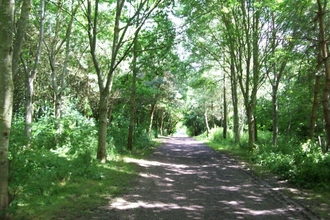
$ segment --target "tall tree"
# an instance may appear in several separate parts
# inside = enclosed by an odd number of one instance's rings
[[[139,28],[140,27],[133,27],[135,19],[140,15],[140,25],[143,25],[151,14],[164,0],[158,0],[154,1],[148,0],[140,0],[137,8],[135,2],[127,2],[124,0],[117,0],[115,4],[114,15],[114,20],[112,33],[105,34],[100,32],[101,27],[99,25],[101,18],[101,13],[99,9],[101,2],[98,0],[92,3],[92,1],[88,0],[86,8],[86,14],[88,22],[88,32],[90,47],[90,51],[97,76],[99,89],[99,116],[98,143],[97,158],[101,161],[106,161],[107,157],[106,147],[108,107],[109,97],[112,87],[115,73],[122,62],[128,55],[134,44],[134,35]],[[111,48],[108,71],[105,73],[102,71],[103,67],[101,66],[97,43],[100,39],[101,34],[112,37],[109,39],[102,39],[106,42],[111,42],[110,48]],[[132,14],[130,9],[132,9],[133,13]],[[130,4],[129,6],[124,3]]]
[[[76,4],[72,2],[58,0],[55,9],[56,10],[54,15],[51,15],[50,19],[53,19],[53,16],[55,16],[55,23],[51,27],[52,21],[47,28],[52,31],[45,36],[44,44],[46,46],[49,63],[51,71],[51,78],[52,86],[54,94],[54,103],[55,115],[57,130],[57,135],[61,133],[61,129],[60,118],[61,118],[64,93],[66,86],[68,70],[68,66],[70,55],[70,51],[72,50],[71,43],[71,37],[73,28],[73,24],[77,11],[81,5],[81,1]],[[55,139],[57,140],[57,136]]]
[[[137,20],[136,27],[138,28],[135,33],[133,45],[133,51],[132,68],[131,66],[132,72],[132,81],[130,99],[130,119],[128,135],[127,142],[127,147],[130,152],[133,148],[133,135],[135,123],[135,117],[136,105],[135,101],[136,97],[136,83],[137,79],[138,67],[137,61],[139,53],[138,51],[139,37],[139,33],[141,29],[142,26],[139,25],[139,15],[137,16]]]
[[[283,5],[275,1],[270,7],[267,15],[266,15],[269,25],[268,29],[265,31],[264,35],[267,39],[268,51],[266,55],[265,64],[264,64],[269,82],[271,86],[272,90],[271,94],[272,98],[273,114],[273,123],[272,127],[273,135],[273,139],[272,141],[274,146],[278,146],[279,127],[278,129],[279,119],[279,104],[278,97],[279,87],[287,66],[289,62],[296,42],[293,39],[295,32],[296,27],[289,24],[294,20],[291,9],[290,11],[283,10]],[[288,36],[290,31],[292,35],[291,38],[285,39],[279,36]],[[282,3],[287,5],[287,2]]]
[[[23,58],[21,59],[24,67],[25,77],[26,88],[25,101],[25,134],[29,141],[31,135],[31,131],[33,112],[33,100],[34,88],[34,84],[41,55],[44,29],[44,14],[45,4],[44,0],[40,0],[39,29],[39,36],[37,46],[37,50],[32,67],[29,67],[26,62]]]
[[[323,91],[323,96],[322,98],[324,119],[325,123],[326,143],[324,150],[327,153],[330,147],[330,105],[329,101],[330,93],[330,66],[329,59],[328,38],[326,35],[325,17],[327,9],[327,0],[321,1],[323,0],[317,0],[317,4],[318,8],[317,15],[319,26],[319,47],[321,56],[323,61],[325,76],[325,83]]]
[[[9,201],[8,198],[8,177],[9,169],[8,150],[12,116],[13,100],[13,91],[14,89],[12,75],[12,65],[14,26],[14,0],[0,1],[0,72],[0,219],[7,219],[6,209],[7,209]]]

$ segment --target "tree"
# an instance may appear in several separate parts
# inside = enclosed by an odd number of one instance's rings
[[[155,0],[157,1],[146,0],[136,1],[140,4],[134,4],[137,2],[131,2],[132,4],[128,6],[124,3],[130,3],[123,0],[117,0],[115,5],[113,29],[112,33],[105,34],[105,33],[100,33],[100,26],[101,12],[98,10],[101,4],[99,0],[96,0],[94,4],[90,1],[87,1],[86,14],[88,22],[88,34],[90,46],[90,51],[97,76],[99,89],[99,118],[98,145],[97,158],[101,161],[106,161],[107,157],[106,148],[107,127],[108,123],[107,119],[109,96],[112,88],[114,77],[119,65],[126,59],[134,44],[134,35],[146,21],[154,10],[162,3],[164,3],[163,0]],[[111,52],[110,53],[109,65],[107,73],[103,73],[102,67],[100,61],[98,52],[97,43],[101,36],[101,34],[104,34],[102,39],[104,43],[110,43]],[[133,28],[134,22],[137,18],[139,14],[140,26]],[[110,39],[104,38],[106,35],[111,35]],[[133,12],[130,14],[131,10],[127,10],[131,8]]]
[[[72,50],[71,43],[71,37],[73,30],[73,25],[76,14],[81,4],[79,1],[75,6],[74,2],[64,2],[60,0],[55,6],[55,15],[51,15],[50,19],[53,19],[53,16],[55,16],[55,23],[51,27],[52,21],[47,28],[52,31],[48,33],[44,42],[45,47],[46,45],[49,63],[51,71],[51,78],[54,100],[55,117],[57,130],[55,139],[57,140],[58,136],[61,132],[61,124],[60,122],[62,111],[64,93],[67,86],[68,65],[70,56],[70,51]],[[57,63],[61,63],[60,65]]]
[[[32,68],[28,67],[28,66],[23,58],[21,59],[23,63],[25,75],[26,90],[25,99],[25,134],[28,140],[29,141],[31,134],[31,128],[33,112],[33,103],[34,85],[34,81],[36,76],[42,49],[42,45],[44,28],[44,0],[40,0],[40,15],[39,20],[40,18],[39,27],[39,36],[36,55],[33,64]]]
[[[171,51],[171,47],[173,46],[175,34],[173,30],[172,24],[167,15],[163,10],[156,10],[147,22],[155,27],[150,30],[144,29],[136,33],[136,40],[133,48],[132,71],[132,81],[130,103],[130,121],[128,139],[128,149],[132,150],[134,123],[135,125],[134,116],[136,110],[135,95],[137,76],[138,71],[145,74],[144,80],[146,84],[149,79],[152,79],[150,85],[151,97],[148,97],[151,106],[150,108],[149,127],[146,129],[149,136],[151,135],[154,114],[156,107],[156,105],[161,97],[161,88],[162,84],[165,84],[164,80],[166,73],[168,75],[173,74],[170,72],[171,66],[175,63],[175,58]],[[173,61],[172,65],[167,63]],[[156,86],[156,91],[152,89]]]
[[[273,123],[272,128],[273,134],[273,138],[272,142],[274,146],[278,146],[279,127],[278,129],[279,119],[279,107],[278,98],[279,86],[287,68],[287,64],[289,63],[293,49],[296,43],[296,41],[292,38],[295,37],[296,27],[287,24],[294,19],[291,11],[286,11],[281,8],[284,6],[275,1],[269,8],[268,13],[266,17],[269,23],[269,28],[264,35],[267,37],[268,51],[266,55],[265,64],[264,64],[266,71],[267,77],[272,89],[271,96],[272,96],[273,116]],[[285,36],[289,36],[291,31],[292,36],[285,39]],[[285,2],[281,4],[287,5],[287,3]]]
[[[330,147],[330,106],[329,100],[330,94],[330,72],[329,55],[328,43],[326,35],[326,28],[324,20],[324,17],[326,13],[327,7],[327,1],[325,0],[322,2],[321,0],[317,0],[317,4],[318,8],[317,15],[319,27],[319,48],[324,67],[325,77],[325,83],[322,96],[323,110],[325,125],[326,140],[326,144],[324,150],[327,153]]]
[[[138,28],[135,33],[133,45],[133,51],[132,68],[131,66],[132,72],[132,83],[131,87],[130,104],[130,119],[128,135],[127,146],[128,150],[132,151],[133,147],[133,135],[135,123],[135,116],[136,106],[135,102],[136,96],[135,98],[136,92],[136,84],[138,69],[137,61],[139,53],[138,51],[139,41],[139,33],[141,29],[142,26],[139,25],[139,15],[137,16],[137,20],[136,27]]]
[[[13,89],[14,89],[12,76],[13,71],[12,66],[13,44],[13,40],[14,32],[13,34],[14,22],[14,0],[8,1],[0,1],[0,43],[1,41],[0,50],[0,117],[0,218],[5,220],[8,216],[5,212],[9,204],[8,193],[8,177],[9,169],[8,150],[12,116],[13,100]]]

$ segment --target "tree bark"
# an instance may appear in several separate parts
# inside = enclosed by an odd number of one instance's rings
[[[208,137],[210,133],[210,128],[208,120],[208,113],[206,103],[205,101],[204,106],[204,116],[205,124],[206,128],[207,136]]]
[[[37,69],[39,62],[41,54],[43,37],[44,29],[44,0],[40,0],[40,20],[39,35],[37,53],[35,58],[34,65],[30,72],[27,67],[26,69],[26,87],[27,85],[26,92],[26,101],[25,105],[26,109],[25,116],[25,135],[29,142],[31,135],[31,131],[33,112],[33,103],[34,85],[34,81],[37,73]]]
[[[228,48],[230,56],[229,62],[230,68],[230,75],[231,95],[233,107],[233,125],[234,141],[235,145],[239,143],[240,139],[240,128],[238,95],[238,86],[237,88],[238,80],[238,72],[242,70],[241,69],[240,65],[242,61],[243,58],[237,56],[241,56],[241,49],[237,50],[237,44],[236,46],[238,40],[233,37],[234,36],[229,34],[228,37]],[[226,29],[229,33],[235,31],[235,27],[233,25],[230,20],[230,17],[223,15],[222,18],[224,22]]]
[[[150,120],[149,125],[147,132],[148,136],[151,137],[151,133],[152,129],[153,121],[155,109],[156,104],[151,104],[150,116]],[[157,122],[156,123],[157,125]]]
[[[106,162],[107,158],[107,150],[106,152],[107,145],[106,141],[107,133],[108,117],[107,119],[108,113],[107,115],[108,103],[108,98],[109,94],[108,91],[104,90],[100,95],[99,112],[99,116],[98,135],[98,140],[97,159],[102,163]]]
[[[137,66],[137,58],[138,54],[137,50],[138,38],[138,32],[135,33],[135,34],[133,50],[132,70],[133,74],[132,75],[132,82],[130,100],[130,119],[128,136],[127,143],[127,149],[131,151],[133,150],[133,137],[135,122],[135,116],[136,106],[135,108],[136,102],[135,104],[136,89],[137,71],[138,71]]]
[[[17,29],[15,33],[15,37],[13,47],[14,45],[13,54],[13,58],[12,63],[13,67],[13,75],[15,75],[17,71],[19,63],[20,55],[22,47],[24,41],[24,37],[27,24],[28,24],[30,11],[31,7],[31,0],[24,0],[21,9],[21,13],[19,19],[17,23]]]
[[[238,103],[237,83],[237,81],[234,64],[234,58],[232,55],[234,55],[234,53],[230,53],[232,54],[230,59],[231,73],[230,72],[231,86],[231,91],[233,106],[233,124],[234,142],[236,144],[238,144],[240,140],[239,118]]]
[[[228,110],[226,96],[226,77],[224,73],[223,88],[223,101],[224,99],[223,106],[223,133],[222,135],[225,140],[227,137],[227,112]]]
[[[325,143],[324,152],[328,152],[328,151],[330,147],[330,107],[329,103],[330,89],[330,68],[328,52],[328,45],[327,40],[325,35],[324,16],[325,12],[326,14],[326,9],[327,1],[324,1],[324,6],[322,6],[322,4],[321,0],[317,0],[318,8],[319,30],[319,35],[320,51],[321,53],[324,66],[325,74],[325,79],[326,79],[323,92],[323,110],[325,125],[326,139]]]
[[[248,105],[246,108],[247,119],[248,127],[249,145],[249,149],[253,149],[256,140],[255,137],[255,126],[254,109],[252,105]]]
[[[26,76],[26,82],[25,107],[25,135],[28,140],[28,142],[30,141],[32,124],[33,110],[33,102],[34,86],[34,78],[31,78],[29,73],[27,73]]]
[[[160,135],[164,135],[164,122],[165,124],[164,120],[165,122],[165,117],[166,115],[165,110],[163,110],[160,117],[161,117],[160,124]]]
[[[9,204],[8,193],[8,183],[9,167],[8,152],[10,132],[11,126],[13,102],[13,93],[14,89],[13,82],[13,68],[12,64],[13,46],[13,38],[14,16],[14,0],[9,0],[5,1],[0,1],[0,71],[0,140],[0,219],[7,219],[8,217],[6,210]]]

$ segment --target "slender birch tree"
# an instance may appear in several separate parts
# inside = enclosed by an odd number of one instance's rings
[[[14,91],[12,72],[12,65],[14,26],[14,0],[9,0],[5,1],[0,1],[0,73],[0,219],[7,219],[7,215],[6,210],[9,204],[8,193],[8,184],[9,164],[8,155],[9,139],[11,127],[12,114],[13,102],[13,89]]]

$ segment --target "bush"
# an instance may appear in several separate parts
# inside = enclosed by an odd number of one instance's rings
[[[283,179],[285,179],[302,187],[308,188],[313,187],[327,187],[330,182],[330,155],[322,153],[321,147],[310,141],[303,143],[299,143],[299,139],[286,137],[282,136],[277,147],[271,144],[271,132],[263,132],[259,134],[259,140],[256,144],[256,148],[251,151],[248,147],[247,137],[243,136],[239,144],[240,148],[226,147],[226,149],[241,155],[245,158],[247,158],[253,163],[271,171],[272,172],[279,175]],[[209,140],[213,143],[209,145],[220,144],[225,146],[231,141],[231,146],[233,146],[232,136],[229,136],[229,139],[225,140],[222,137],[222,129],[212,130]]]
[[[259,152],[255,152],[251,158],[254,163],[258,164],[267,168],[273,172],[280,175],[281,177],[290,181],[300,186],[308,188],[316,186],[321,186],[329,183],[330,179],[330,158],[328,154],[326,155],[323,154],[320,147],[310,142],[308,142],[298,145],[291,146],[286,145],[286,147],[280,146],[277,148],[272,147],[268,147],[268,151]]]

